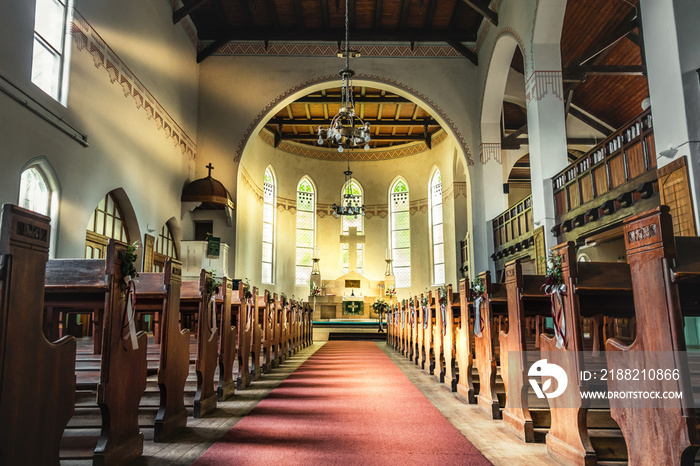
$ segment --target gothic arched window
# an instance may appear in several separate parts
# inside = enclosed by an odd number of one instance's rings
[[[309,178],[305,176],[299,182],[297,188],[296,236],[296,285],[309,285],[310,277],[313,264],[312,260],[313,256],[315,241],[315,190],[313,184]]]
[[[396,282],[396,287],[411,287],[411,263],[410,258],[411,254],[410,233],[409,192],[407,183],[403,178],[399,178],[392,185],[390,189],[390,208],[391,216],[390,220],[391,224],[390,228],[391,234],[390,240],[393,263],[393,269]]]
[[[101,199],[92,216],[88,225],[86,236],[86,245],[85,258],[103,258],[104,256],[109,239],[113,239],[124,244],[129,244],[130,242],[123,218],[121,210],[117,202],[111,193],[109,193]]]
[[[274,174],[270,166],[265,170],[263,184],[263,224],[262,247],[262,283],[269,284],[273,284],[274,274],[274,266],[275,218],[276,192],[276,182]]]
[[[430,204],[432,253],[433,275],[433,284],[438,285],[445,283],[445,271],[443,225],[442,192],[441,172],[437,168],[430,182]]]

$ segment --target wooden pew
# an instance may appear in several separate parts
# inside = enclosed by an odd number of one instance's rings
[[[5,464],[59,464],[59,444],[65,428],[74,411],[76,343],[74,337],[65,337],[53,343],[48,342],[41,329],[44,304],[44,293],[36,292],[44,287],[46,263],[48,259],[50,227],[49,218],[9,204],[4,204],[0,221],[0,323],[0,385],[0,415],[3,425],[0,441],[0,459]]]
[[[130,337],[125,338],[125,325],[128,321],[126,302],[126,286],[122,278],[121,265],[121,255],[126,248],[110,240],[105,259],[62,259],[52,260],[47,263],[45,294],[45,307],[83,309],[91,313],[93,309],[101,309],[103,326],[101,356],[78,355],[76,389],[95,393],[102,419],[100,437],[95,439],[87,436],[65,437],[62,443],[62,456],[84,458],[88,453],[95,464],[126,464],[140,456],[143,450],[143,435],[140,431],[138,419],[139,403],[146,386],[146,363],[147,337],[143,331],[136,335],[134,346]],[[99,364],[99,373],[95,370]],[[81,366],[88,366],[82,371]],[[74,447],[81,451],[76,453]]]
[[[600,371],[601,367],[586,367],[583,356],[584,344],[582,324],[584,317],[589,318],[600,314],[613,317],[630,317],[634,313],[629,265],[625,263],[597,262],[577,262],[574,242],[560,244],[552,250],[552,257],[560,259],[563,282],[567,291],[562,295],[563,311],[557,299],[553,299],[555,312],[563,315],[565,324],[564,342],[558,346],[556,340],[543,333],[540,337],[540,351],[548,357],[548,362],[567,368],[568,373],[579,374],[583,369]],[[588,464],[602,460],[625,460],[624,445],[615,445],[615,438],[619,433],[607,410],[589,410],[589,402],[581,400],[581,391],[587,389],[587,382],[570,383],[563,395],[547,399],[550,408],[551,424],[546,440],[548,452],[557,459],[577,464]]]
[[[260,312],[261,304],[264,309],[266,302],[264,304],[265,296],[258,296],[258,289],[253,286],[253,303],[254,307],[253,311],[251,348],[250,352],[252,364],[251,365],[251,378],[253,381],[259,379],[261,374],[261,363],[262,341],[262,323],[260,317]]]
[[[535,442],[535,426],[531,415],[528,397],[528,369],[525,365],[524,352],[528,349],[535,351],[534,343],[529,349],[526,340],[526,315],[551,315],[550,298],[541,290],[541,286],[545,281],[545,277],[541,275],[523,275],[519,259],[508,263],[505,270],[508,308],[508,330],[499,332],[501,372],[506,393],[506,400],[505,407],[502,412],[502,417],[506,425],[517,437],[527,442]],[[538,431],[538,435],[543,432]]]
[[[190,336],[189,329],[180,330],[179,325],[180,310],[181,262],[167,258],[163,273],[139,273],[135,302],[137,314],[146,310],[153,315],[157,315],[160,323],[160,344],[155,344],[151,350],[158,361],[159,408],[154,420],[154,442],[168,441],[187,424],[187,412],[185,404],[185,385],[189,373],[190,355]]]
[[[250,363],[254,320],[255,309],[254,298],[251,291],[241,282],[239,286],[239,301],[233,305],[237,312],[238,342],[238,369],[237,388],[242,389],[248,387],[251,382],[251,368]]]
[[[456,389],[457,393],[462,396],[471,404],[476,404],[476,389],[473,376],[474,360],[472,348],[473,344],[473,336],[472,327],[470,323],[470,317],[471,313],[469,280],[461,279],[459,283],[461,316],[456,331],[455,355],[457,368],[459,373],[458,382]]]
[[[275,337],[274,333],[275,327],[275,310],[276,294],[272,295],[267,289],[258,301],[258,316],[261,327],[262,336],[261,343],[262,348],[261,357],[261,369],[262,373],[269,373],[272,369],[275,356],[274,351],[274,347]]]
[[[232,279],[223,276],[222,283],[217,298],[218,315],[220,320],[219,327],[220,333],[218,365],[219,363],[219,374],[217,392],[218,400],[226,400],[234,395],[237,381],[237,378],[233,370],[237,355],[238,332],[236,319],[238,315],[234,315],[234,308],[233,303],[234,299],[240,304],[240,287],[234,291]]]
[[[279,331],[279,337],[277,340],[277,364],[279,365],[285,362],[289,356],[290,351],[289,316],[289,310],[290,304],[286,296],[282,295],[278,301],[277,314],[277,323]]]
[[[217,326],[215,295],[210,295],[208,291],[212,284],[212,276],[210,272],[202,269],[199,281],[182,281],[181,286],[180,304],[182,316],[192,315],[197,316],[196,329],[197,352],[195,362],[195,369],[197,376],[197,389],[194,401],[194,417],[199,418],[217,409],[217,386],[214,379],[215,373],[218,363],[218,344],[219,330]]]
[[[481,335],[474,335],[474,352],[479,380],[479,391],[477,397],[477,403],[481,409],[494,419],[501,419],[500,404],[497,391],[497,380],[498,360],[496,352],[497,346],[496,332],[498,328],[494,329],[494,324],[497,318],[508,314],[508,301],[505,284],[491,282],[490,270],[480,273],[478,278],[484,286],[485,291],[481,297],[480,315]],[[500,362],[509,355],[501,353],[503,357]]]
[[[615,360],[621,356],[618,352],[626,352],[643,363],[642,368],[677,370],[678,380],[660,381],[646,381],[633,387],[637,390],[682,392],[685,402],[665,400],[664,409],[635,409],[625,405],[623,400],[610,400],[612,416],[620,426],[626,442],[630,464],[648,465],[665,464],[692,465],[700,443],[698,436],[698,420],[694,407],[688,362],[685,356],[686,346],[683,324],[683,310],[697,307],[697,291],[700,284],[700,240],[696,238],[675,238],[668,206],[660,206],[654,210],[626,219],[624,229],[625,242],[632,280],[637,323],[636,340],[628,346],[613,338],[606,342],[608,368],[615,369]],[[609,380],[609,390],[627,390],[630,383],[623,380]],[[656,354],[673,354],[674,358],[657,357]]]
[[[447,297],[446,316],[443,334],[443,351],[445,363],[444,382],[453,392],[457,392],[458,375],[457,377],[456,350],[456,331],[457,325],[461,319],[461,312],[459,295],[453,292],[453,288],[450,283],[447,287]]]
[[[411,340],[411,329],[410,314],[409,307],[407,298],[401,301],[400,312],[400,323],[402,335],[402,341],[400,349],[401,354],[410,360]]]
[[[424,337],[425,332],[424,329],[424,325],[427,325],[427,309],[424,309],[422,302],[422,297],[417,296],[413,298],[414,300],[414,305],[416,313],[415,336],[415,343],[414,361],[422,370],[425,364]]]
[[[443,339],[446,322],[447,302],[447,291],[441,287],[438,287],[432,291],[431,300],[431,309],[433,312],[434,319],[432,335],[433,357],[433,361],[434,367],[432,372],[440,383],[444,383],[444,375],[445,369],[444,364],[443,343]]]

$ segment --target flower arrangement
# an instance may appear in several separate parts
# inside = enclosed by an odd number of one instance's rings
[[[567,346],[566,329],[566,323],[564,311],[564,301],[561,297],[566,294],[566,286],[563,279],[562,262],[562,256],[558,254],[550,254],[546,260],[542,258],[546,267],[545,282],[541,287],[546,295],[550,295],[551,303],[551,307],[556,345],[557,348],[563,348]],[[555,306],[558,301],[559,307]]]
[[[389,304],[385,302],[383,298],[377,298],[375,302],[372,305],[372,309],[376,312],[380,314],[388,312],[389,308]]]
[[[272,293],[267,292],[267,304],[273,304],[274,302],[274,298]]]
[[[485,285],[482,278],[478,277],[470,283],[470,295],[471,301],[481,296],[485,293],[486,289],[485,290]]]
[[[447,303],[447,288],[445,285],[441,285],[438,289],[438,301],[441,307],[445,307]]]
[[[210,272],[211,274],[211,280],[206,282],[206,289],[207,297],[213,296],[219,293],[220,288],[222,284],[222,280],[216,276],[216,272],[213,268]]]
[[[317,297],[321,295],[321,291],[317,284],[312,283],[311,285],[310,283],[310,293],[312,297]]]
[[[282,307],[285,308],[286,308],[289,303],[289,301],[285,293],[282,293],[281,295]]]
[[[544,263],[546,268],[545,279],[543,286],[545,292],[548,293],[548,289],[558,288],[563,285],[562,264],[562,257],[557,254],[553,255],[551,253],[546,260],[543,256],[541,259]]]
[[[427,308],[429,305],[429,296],[427,288],[425,292],[421,297],[420,300],[421,305],[423,308]]]
[[[392,285],[386,289],[385,294],[387,296],[392,297],[396,296],[396,290],[394,285]]]
[[[124,282],[126,284],[138,277],[138,274],[135,267],[137,256],[136,252],[140,246],[140,242],[137,241],[127,246],[126,250],[120,253],[121,267],[121,271]]]

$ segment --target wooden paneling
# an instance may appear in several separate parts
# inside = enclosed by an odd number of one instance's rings
[[[686,157],[684,156],[659,169],[658,171],[661,199],[661,203],[669,206],[673,222],[674,236],[696,236],[696,230],[692,203],[691,192],[689,184]]]
[[[596,194],[601,195],[607,192],[608,190],[607,170],[605,165],[601,165],[600,167],[594,169],[593,172]]]
[[[610,159],[609,165],[610,169],[611,181],[611,190],[622,184],[626,181],[625,172],[624,159],[621,153],[620,155]]]
[[[556,193],[554,197],[555,197],[555,204],[556,216],[560,216],[567,212],[566,197],[566,192],[563,190]]]
[[[629,175],[630,179],[635,178],[645,172],[644,153],[643,148],[641,140],[640,142],[632,146],[627,149],[627,158],[629,170]]]
[[[579,190],[578,184],[579,183],[575,182],[567,187],[568,196],[569,202],[569,210],[572,210],[580,205]]]
[[[591,177],[583,177],[580,181],[581,187],[580,185],[582,200],[584,204],[594,198],[593,190],[593,186]]]

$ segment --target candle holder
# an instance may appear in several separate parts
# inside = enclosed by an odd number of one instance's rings
[[[314,258],[312,258],[313,263],[311,275],[320,275],[320,269],[319,264],[320,258],[316,257]]]
[[[385,276],[392,276],[393,274],[393,269],[392,265],[393,259],[385,259],[386,263],[387,263],[386,266]]]

